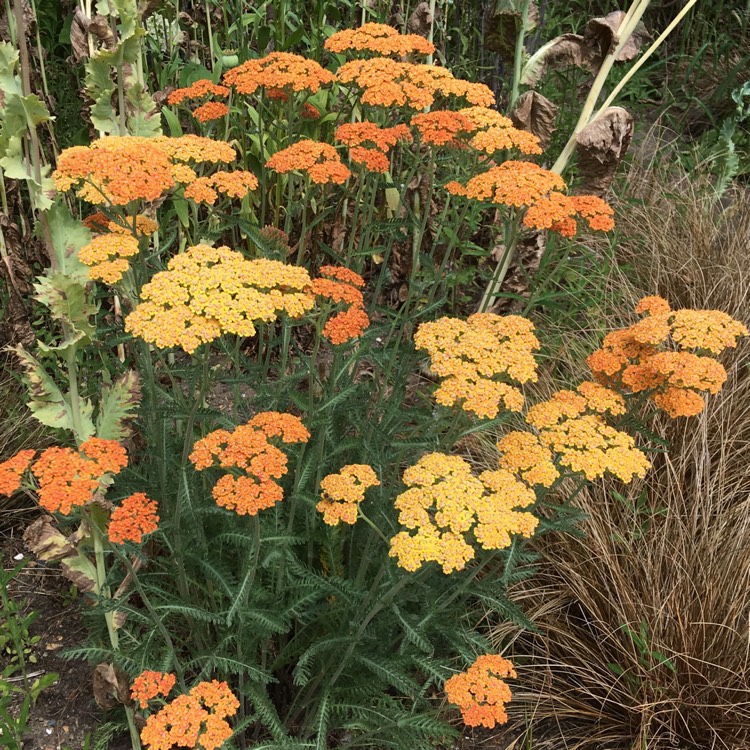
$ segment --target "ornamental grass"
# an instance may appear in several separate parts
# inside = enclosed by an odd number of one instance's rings
[[[489,239],[499,226],[510,241],[543,236],[565,249],[576,235],[610,232],[616,211],[601,196],[571,191],[535,137],[498,111],[494,91],[432,62],[433,42],[369,23],[332,34],[315,60],[285,50],[252,56],[170,92],[162,115],[173,135],[128,133],[126,111],[119,130],[61,152],[52,177],[59,195],[43,216],[51,264],[34,286],[46,325],[35,345],[14,350],[26,373],[29,409],[56,437],[52,448],[22,450],[0,464],[0,492],[26,494],[48,513],[49,538],[26,535],[36,554],[75,578],[101,624],[74,655],[99,663],[121,683],[116,702],[134,750],[345,747],[433,748],[451,743],[464,725],[495,728],[512,714],[516,688],[526,696],[533,666],[520,650],[510,661],[500,654],[509,646],[477,623],[485,606],[504,624],[532,625],[508,592],[522,591],[539,550],[554,549],[583,516],[576,499],[613,480],[643,488],[659,458],[664,419],[706,418],[727,381],[728,351],[749,333],[735,311],[706,309],[645,289],[634,320],[598,336],[576,381],[542,396],[538,383],[555,354],[544,346],[545,332],[529,315],[502,315],[490,309],[499,272]],[[489,464],[475,449],[480,435],[491,443]]]

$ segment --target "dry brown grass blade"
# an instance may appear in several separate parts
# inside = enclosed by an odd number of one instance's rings
[[[658,418],[653,428],[670,442],[666,452],[653,456],[654,468],[644,481],[630,488],[603,481],[575,500],[588,515],[584,538],[548,534],[537,542],[542,557],[538,576],[518,586],[514,595],[540,629],[540,635],[515,632],[511,626],[499,627],[493,635],[499,645],[512,640],[519,675],[511,707],[510,736],[523,736],[530,718],[543,747],[567,748],[739,750],[750,746],[750,375],[747,344],[722,356],[730,375],[726,386],[701,416],[690,420]],[[650,169],[632,169],[628,179],[630,202],[621,210],[619,263],[637,271],[615,272],[611,280],[612,310],[627,310],[640,295],[657,293],[667,298],[674,307],[718,308],[744,321],[750,320],[750,192],[738,190],[718,206],[708,185],[699,185],[690,175],[665,176],[665,170],[653,164]],[[630,322],[613,316],[611,328]]]

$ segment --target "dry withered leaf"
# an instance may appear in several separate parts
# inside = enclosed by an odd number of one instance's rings
[[[75,60],[80,61],[89,57],[89,51],[88,34],[92,35],[106,48],[110,50],[114,49],[116,45],[113,32],[107,17],[100,15],[96,15],[92,18],[88,17],[81,9],[77,8],[71,25],[70,34]]]
[[[523,15],[522,10],[523,0],[505,0],[498,4],[494,11],[486,16],[484,27],[484,42],[486,48],[497,53],[506,61],[511,62],[515,55],[515,49],[516,39],[521,28]],[[534,1],[530,0],[528,9],[525,29],[527,33],[531,31],[537,26],[539,18],[538,7]]]
[[[425,2],[421,2],[416,7],[407,22],[407,29],[409,33],[418,34],[423,36],[427,36],[433,19],[430,9],[429,3]]]
[[[633,134],[633,117],[622,107],[610,107],[600,116],[590,123],[576,136],[578,161],[581,180],[578,186],[581,192],[602,196],[607,192],[612,183],[617,166],[627,153]]]
[[[98,706],[105,710],[111,709],[120,704],[128,706],[132,705],[129,689],[128,676],[111,664],[101,663],[95,667],[93,674],[93,690],[94,698]]]
[[[606,16],[591,19],[587,24],[583,35],[573,34],[562,34],[541,47],[527,62],[522,74],[521,83],[534,87],[549,69],[561,69],[572,66],[582,67],[594,74],[598,71],[605,57],[617,47],[620,42],[618,33],[626,14],[621,11],[614,11]],[[631,61],[639,52],[645,40],[650,38],[644,25],[640,22],[617,55],[616,61]]]
[[[533,90],[529,90],[520,95],[511,114],[511,118],[515,127],[531,132],[538,137],[542,148],[547,148],[556,129],[555,120],[558,111],[558,107],[545,97]]]

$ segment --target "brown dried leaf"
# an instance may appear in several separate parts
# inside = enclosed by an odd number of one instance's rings
[[[511,118],[515,127],[531,132],[539,138],[542,148],[548,148],[552,135],[556,129],[555,120],[558,110],[556,105],[536,91],[530,90],[520,95],[511,114]]]
[[[605,17],[594,18],[588,22],[584,35],[588,43],[597,48],[602,59],[616,48],[620,42],[618,33],[626,14],[622,11],[618,10],[610,13]],[[616,57],[616,61],[629,61],[636,57],[643,44],[650,36],[642,22],[639,22],[634,31],[629,37]]]
[[[111,709],[120,704],[128,706],[132,705],[132,700],[129,693],[129,683],[127,675],[111,664],[101,663],[95,667],[93,674],[93,692],[95,700],[98,706],[105,710]]]
[[[632,138],[634,125],[632,116],[622,107],[610,107],[600,116],[590,123],[576,136],[579,172],[581,176],[579,187],[580,192],[603,196],[608,190],[613,180],[616,168],[627,152]]]
[[[498,53],[506,61],[511,62],[515,55],[515,43],[522,24],[522,9],[523,1],[507,0],[498,5],[493,13],[487,15],[484,26],[484,40],[485,48]],[[539,11],[535,2],[530,0],[527,15],[526,32],[532,31],[537,25],[539,20]]]
[[[426,37],[429,33],[430,26],[433,20],[430,10],[430,4],[427,2],[421,2],[416,7],[407,22],[407,29],[409,33],[418,34]]]
[[[70,33],[74,56],[78,62],[89,57],[89,50],[88,35],[95,37],[104,47],[110,50],[115,49],[116,43],[109,19],[99,14],[90,19],[81,9],[77,8],[74,15]]]

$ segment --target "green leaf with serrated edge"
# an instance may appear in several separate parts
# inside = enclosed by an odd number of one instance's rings
[[[34,287],[36,291],[35,298],[49,309],[54,319],[59,320],[65,323],[88,339],[94,336],[96,328],[90,319],[97,311],[97,307],[88,301],[85,286],[76,279],[59,272],[55,272],[39,277]]]
[[[103,384],[100,404],[96,422],[96,435],[101,438],[112,440],[121,440],[130,434],[130,430],[126,423],[134,416],[134,412],[140,401],[140,381],[138,375],[135,371],[129,371],[113,383],[109,384]]]
[[[50,427],[64,429],[73,430],[72,410],[69,397],[64,395],[39,362],[21,347],[15,347],[14,351],[21,361],[25,372],[25,377],[31,401],[27,405],[37,420]],[[79,403],[79,407],[81,414],[81,434],[76,437],[82,441],[94,435],[94,427],[92,419],[93,407],[90,401],[81,399]]]
[[[66,206],[60,202],[51,207],[47,214],[47,218],[53,250],[55,254],[56,266],[57,271],[82,282],[88,279],[88,268],[78,260],[78,251],[91,240],[91,233],[82,223],[73,218]]]

